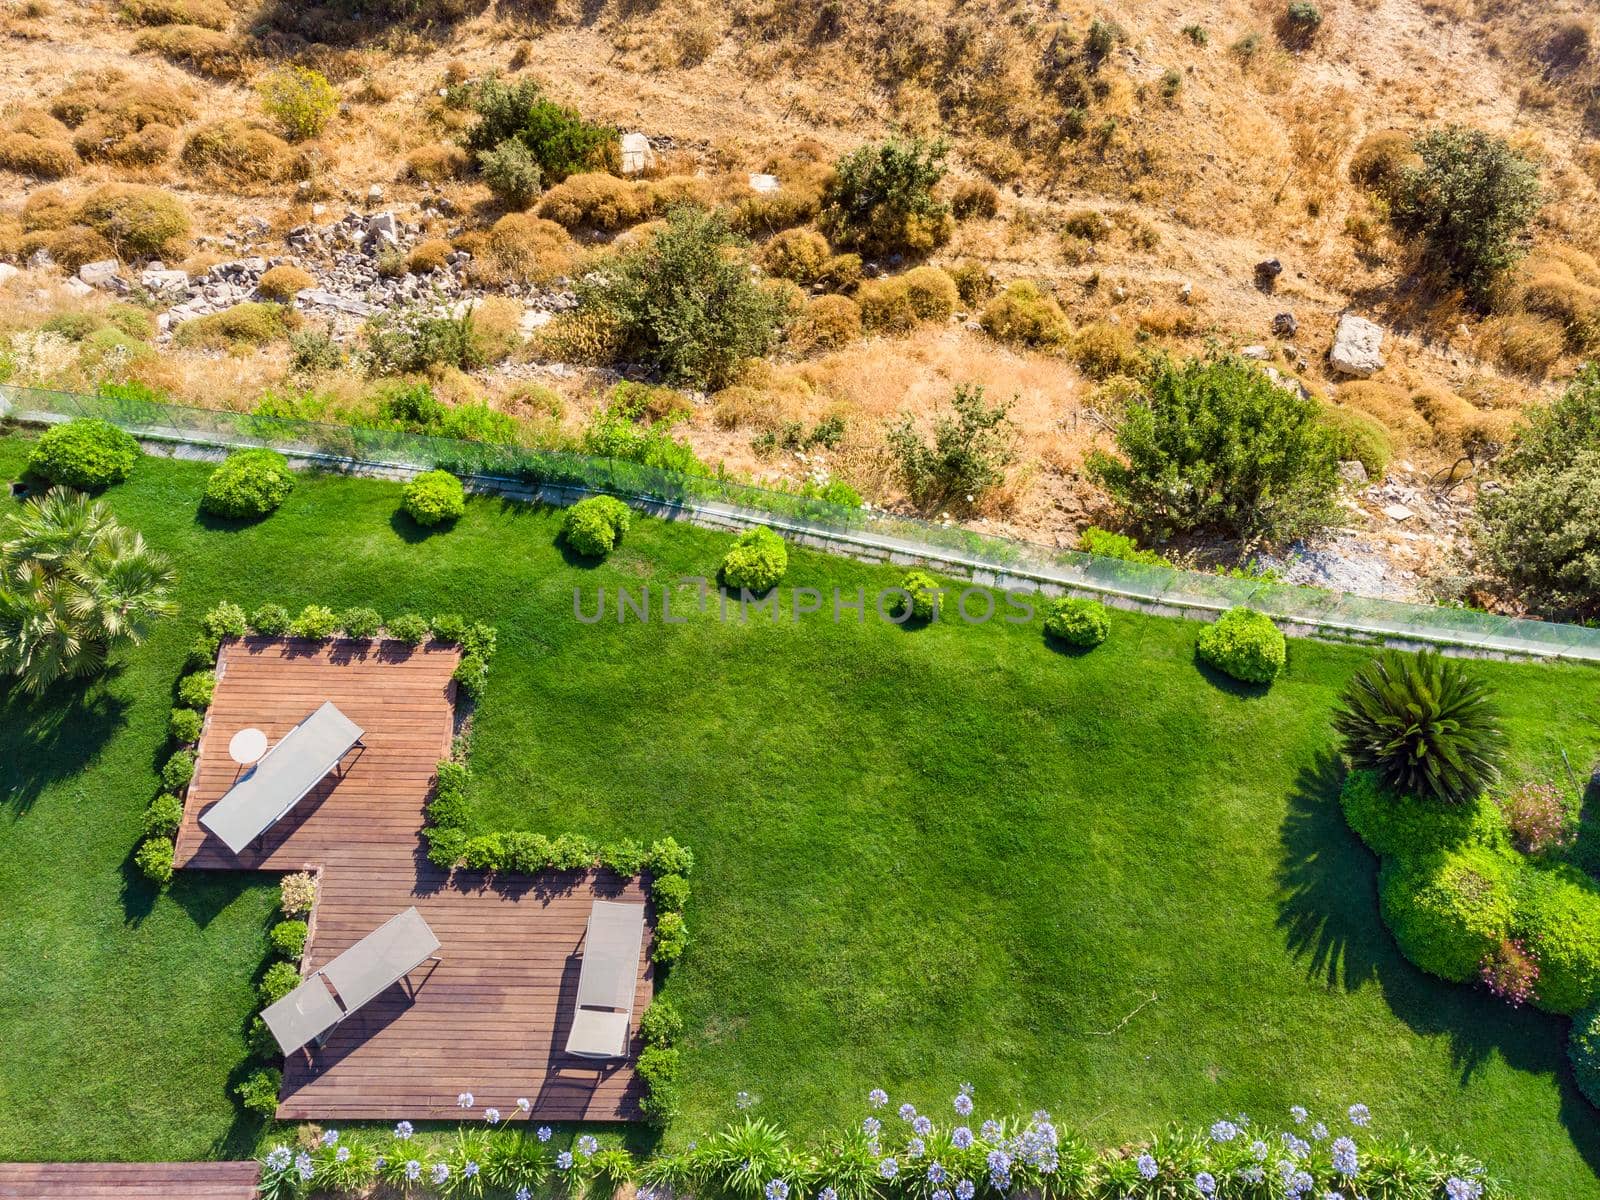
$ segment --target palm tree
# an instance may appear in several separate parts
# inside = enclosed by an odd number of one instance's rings
[[[1387,650],[1358,671],[1341,697],[1342,707],[1334,713],[1334,727],[1344,737],[1346,753],[1355,767],[1375,771],[1386,788],[1395,793],[1455,802],[1473,798],[1498,777],[1506,742],[1485,684],[1467,672],[1460,661],[1429,651],[1410,657]]]
[[[7,524],[7,539],[0,543],[0,671],[20,677],[25,690],[38,695],[60,678],[85,676],[102,669],[111,651],[120,645],[141,643],[153,621],[176,610],[167,593],[175,577],[168,559],[148,547],[139,533],[120,526],[103,503],[58,486],[27,506]]]

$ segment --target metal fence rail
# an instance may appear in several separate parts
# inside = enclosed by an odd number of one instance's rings
[[[712,475],[685,475],[628,462],[506,444],[481,443],[387,430],[0,385],[0,418],[50,424],[75,417],[100,417],[146,439],[225,447],[266,447],[317,460],[409,470],[443,468],[490,486],[507,483],[571,488],[677,507],[731,523],[771,525],[791,534],[853,544],[877,553],[958,567],[981,578],[1048,583],[1178,608],[1213,612],[1245,604],[1277,619],[1340,633],[1426,642],[1489,651],[1600,661],[1600,629],[1363,597],[1290,584],[1212,575],[1160,565],[1131,563],[872,510],[847,507],[812,496],[755,487]]]

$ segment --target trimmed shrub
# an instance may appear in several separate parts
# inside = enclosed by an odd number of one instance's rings
[[[126,479],[141,454],[137,441],[128,433],[105,421],[93,418],[79,418],[47,429],[40,437],[28,459],[28,471],[51,482],[83,490],[97,490]]]
[[[666,912],[658,915],[654,940],[651,951],[651,960],[658,964],[667,965],[678,961],[688,946],[689,940],[682,913]]]
[[[274,1068],[262,1068],[253,1072],[233,1089],[247,1110],[266,1120],[271,1120],[276,1111],[282,1080],[281,1072]]]
[[[642,1051],[636,1063],[636,1073],[645,1083],[645,1092],[640,1101],[640,1110],[653,1125],[661,1126],[670,1123],[678,1111],[679,1051],[667,1045],[651,1044]]]
[[[203,718],[201,713],[191,708],[172,708],[169,720],[169,736],[176,742],[190,744],[197,742],[203,725]]]
[[[190,319],[179,325],[174,335],[175,344],[185,347],[198,347],[241,351],[260,346],[285,337],[299,319],[294,310],[281,305],[263,302],[246,301],[221,311]]]
[[[589,870],[596,860],[597,848],[589,838],[577,834],[568,833],[558,836],[551,844],[551,865],[562,870]]]
[[[298,961],[303,955],[308,934],[308,926],[304,920],[292,919],[278,922],[269,932],[269,944],[275,952],[293,961]]]
[[[257,987],[258,999],[261,1007],[265,1008],[278,1001],[298,987],[301,981],[300,973],[294,965],[287,962],[278,961],[272,963],[267,969]]]
[[[787,568],[787,548],[782,538],[765,526],[757,526],[740,535],[722,562],[721,575],[726,586],[756,593],[768,591],[780,581]]]
[[[1386,859],[1380,872],[1379,886],[1382,914],[1405,956],[1420,969],[1450,981],[1462,983],[1478,980],[1480,966],[1511,933],[1513,918],[1512,880],[1516,865],[1496,851],[1481,847],[1465,847],[1415,860]]]
[[[1411,860],[1469,845],[1495,846],[1501,838],[1501,820],[1493,802],[1482,796],[1459,804],[1387,791],[1376,772],[1356,768],[1348,773],[1341,788],[1340,801],[1347,822],[1354,833],[1377,855]]]
[[[276,510],[293,490],[295,479],[285,456],[274,450],[260,448],[236,451],[212,472],[207,481],[201,503],[202,510],[214,515],[232,519],[260,518]]]
[[[694,856],[688,848],[679,844],[669,836],[652,843],[647,860],[647,867],[656,875],[676,874],[688,877],[692,875],[694,863]]]
[[[309,913],[315,902],[317,893],[317,882],[315,876],[308,872],[303,871],[284,875],[280,881],[280,911],[287,916],[296,916]]]
[[[186,669],[193,670],[214,668],[220,644],[220,638],[202,632],[191,645],[185,661]]]
[[[1341,696],[1341,707],[1334,713],[1334,727],[1343,736],[1345,752],[1355,766],[1373,770],[1390,791],[1456,801],[1474,798],[1498,777],[1506,741],[1484,682],[1470,674],[1461,661],[1430,651],[1412,657],[1385,650],[1357,672]]]
[[[78,207],[75,216],[77,222],[94,230],[115,247],[119,256],[160,256],[179,249],[191,232],[190,218],[181,201],[164,189],[134,184],[104,184],[89,194]]]
[[[487,871],[494,871],[502,869],[505,863],[505,850],[499,834],[492,833],[470,837],[463,846],[461,854],[462,865],[470,870]]]
[[[502,838],[504,850],[505,869],[531,875],[550,867],[552,848],[550,840],[541,834],[517,831],[504,834]]]
[[[651,888],[652,897],[659,912],[681,912],[686,905],[690,892],[690,885],[682,875],[668,874],[654,877]]]
[[[183,805],[176,797],[168,793],[162,793],[155,798],[143,814],[141,822],[143,834],[148,838],[170,838],[176,833],[182,822],[183,816]]]
[[[614,497],[601,495],[587,498],[570,507],[564,516],[561,529],[561,537],[577,554],[592,558],[604,558],[621,540],[631,521],[631,511],[625,503]]]
[[[652,1001],[640,1017],[639,1033],[648,1046],[669,1046],[676,1042],[684,1030],[684,1019],[670,1000],[658,997]]]
[[[376,635],[382,626],[382,616],[375,610],[369,607],[355,607],[345,611],[340,618],[340,625],[346,637],[358,640],[370,640]]]
[[[1071,330],[1065,314],[1053,296],[1046,294],[1035,282],[1023,280],[1010,283],[1001,294],[988,302],[980,314],[979,322],[982,329],[997,340],[1029,346],[1046,347],[1062,345],[1070,338]]]
[[[448,471],[432,470],[418,475],[405,486],[403,504],[405,511],[418,525],[432,527],[459,519],[465,512],[464,488],[460,480]]]
[[[1197,643],[1197,652],[1201,661],[1240,681],[1259,684],[1269,683],[1281,673],[1286,663],[1286,639],[1268,616],[1243,607],[1231,609],[1201,631]]]
[[[260,278],[257,284],[257,290],[266,299],[282,303],[292,302],[300,291],[314,287],[315,279],[309,272],[288,263],[268,269]]]
[[[203,710],[211,704],[217,679],[213,670],[195,671],[183,677],[177,686],[177,695],[180,702],[191,708]]]
[[[163,766],[160,777],[163,788],[170,792],[177,793],[182,791],[192,779],[195,767],[195,756],[191,751],[184,749],[174,753]]]
[[[427,640],[431,629],[426,619],[417,614],[412,613],[398,616],[387,622],[386,632],[389,637],[408,645],[416,646]]]
[[[438,826],[428,830],[428,849],[427,856],[431,864],[444,870],[448,870],[458,865],[470,836],[465,829],[447,826]]]
[[[460,644],[466,636],[467,622],[458,614],[436,614],[431,620],[430,625],[433,635],[442,642]]]
[[[481,656],[469,653],[462,658],[452,674],[452,678],[463,693],[473,700],[480,699],[487,687],[487,664]]]
[[[311,604],[304,607],[299,615],[290,623],[288,632],[291,637],[313,640],[322,640],[332,637],[339,627],[339,616],[332,610],[324,606]]]
[[[901,580],[898,586],[902,594],[895,595],[891,602],[890,614],[896,618],[922,622],[933,621],[942,610],[942,592],[939,582],[931,575],[921,570],[914,570],[907,573]]]
[[[170,883],[174,873],[174,842],[168,837],[150,837],[140,845],[134,856],[135,865],[145,877],[163,887]]]
[[[248,624],[246,615],[242,607],[230,601],[221,601],[206,613],[202,620],[202,627],[207,635],[217,639],[227,636],[241,637],[247,632]]]
[[[787,336],[789,345],[799,353],[834,350],[858,340],[862,336],[863,324],[860,306],[848,297],[836,295],[822,295],[810,301],[791,325]]]
[[[290,616],[283,606],[273,603],[268,603],[257,609],[250,619],[250,626],[259,636],[278,637],[287,633],[291,624]]]
[[[510,139],[489,150],[480,151],[477,156],[477,162],[485,184],[501,203],[512,209],[525,209],[539,196],[542,182],[542,173],[539,163],[532,153],[521,141]]]
[[[646,858],[645,848],[634,840],[625,839],[620,841],[606,844],[599,849],[599,860],[601,865],[626,879],[634,878],[640,873]]]
[[[1600,888],[1584,872],[1568,864],[1541,864],[1525,861],[1512,887],[1516,903],[1512,931],[1521,937],[1539,965],[1539,977],[1533,1003],[1542,1010],[1569,1015],[1600,1001]]]
[[[1091,648],[1105,641],[1109,633],[1109,622],[1105,605],[1098,601],[1086,598],[1064,597],[1052,603],[1043,622],[1046,635],[1076,647]]]
[[[761,256],[762,263],[771,275],[809,285],[817,280],[830,260],[832,251],[822,234],[810,229],[798,228],[780,232],[768,241],[762,249]]]
[[[256,86],[263,109],[277,122],[285,137],[293,141],[314,137],[321,133],[337,111],[338,95],[326,78],[319,71],[295,65],[284,65],[267,73]]]
[[[1600,1108],[1600,1003],[1576,1015],[1570,1031],[1568,1052],[1577,1085],[1581,1093],[1593,1104]]]

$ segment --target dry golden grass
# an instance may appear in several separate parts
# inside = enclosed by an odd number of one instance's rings
[[[536,215],[571,230],[584,229],[615,231],[643,221],[655,212],[655,201],[650,184],[642,181],[625,181],[605,173],[583,173],[570,176],[561,183],[549,189],[541,196],[535,209]]]
[[[74,174],[82,164],[71,142],[52,138],[42,138],[19,132],[0,133],[0,168],[39,179],[54,180]]]
[[[176,129],[197,115],[193,92],[158,81],[129,79],[120,69],[111,68],[80,76],[52,100],[50,113],[74,129],[73,145],[83,158],[123,165],[147,165],[163,161],[171,150]]]
[[[285,140],[261,125],[234,117],[203,124],[188,135],[180,155],[180,163],[199,178],[214,185],[233,187],[280,183],[292,177],[296,169],[296,153]]]
[[[483,283],[547,283],[574,270],[580,250],[558,223],[525,213],[513,213],[500,217],[478,244],[460,246],[475,254],[468,271],[471,277]]]
[[[158,55],[217,79],[237,79],[248,69],[242,47],[232,34],[195,24],[168,24],[140,30],[134,41],[136,49]]]
[[[462,177],[466,174],[470,164],[468,154],[462,147],[447,143],[431,143],[410,151],[405,158],[407,176],[416,180],[437,183]]]
[[[407,258],[407,269],[414,274],[424,274],[446,267],[453,249],[449,242],[440,238],[430,238],[416,244],[411,250]]]
[[[845,296],[824,295],[811,300],[792,324],[788,333],[788,345],[799,354],[807,354],[838,349],[860,338],[863,331],[861,311],[857,303]]]
[[[149,26],[183,25],[197,26],[213,30],[224,30],[233,20],[233,12],[223,0],[121,0],[121,10],[133,22]]]
[[[285,303],[291,302],[299,291],[313,287],[316,281],[310,273],[296,266],[285,264],[268,269],[259,279],[257,287],[262,296],[269,300]]]

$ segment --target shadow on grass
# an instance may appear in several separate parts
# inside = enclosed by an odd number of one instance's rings
[[[1270,693],[1271,683],[1258,684],[1241,681],[1215,668],[1201,660],[1196,652],[1193,662],[1200,673],[1213,687],[1228,694],[1247,699],[1261,699]]]
[[[593,570],[606,564],[606,557],[592,557],[581,554],[572,548],[563,536],[558,535],[552,542],[553,547],[561,557],[562,561],[567,567],[580,570]]]
[[[1098,648],[1101,643],[1097,643],[1093,645],[1080,645],[1071,643],[1055,637],[1046,636],[1042,639],[1045,646],[1051,651],[1061,657],[1077,659],[1085,657]]]
[[[1600,880],[1600,773],[1592,773],[1585,782],[1579,807],[1577,833],[1569,854],[1572,862],[1593,877]]]
[[[1559,1118],[1587,1163],[1600,1174],[1600,1121],[1578,1091],[1566,1055],[1567,1020],[1527,1008],[1513,1009],[1476,988],[1446,983],[1423,973],[1403,957],[1381,917],[1378,901],[1378,860],[1347,827],[1338,799],[1344,768],[1330,749],[1301,771],[1281,829],[1282,854],[1277,879],[1281,892],[1278,924],[1293,955],[1305,963],[1308,977],[1329,988],[1353,991],[1372,983],[1380,987],[1391,1012],[1419,1036],[1445,1036],[1449,1041],[1453,1065],[1464,1087],[1485,1063],[1497,1057],[1516,1070],[1556,1077],[1562,1095]]]
[[[23,815],[51,783],[77,775],[88,767],[125,721],[127,702],[107,693],[104,685],[118,668],[113,668],[93,682],[63,681],[37,697],[27,694],[18,684],[7,684],[0,692],[0,804],[13,810],[13,816]]]
[[[424,543],[436,536],[448,533],[455,525],[455,521],[445,521],[433,526],[422,526],[401,507],[391,515],[389,524],[394,533],[410,546]]]
[[[208,512],[202,508],[197,508],[194,523],[207,532],[216,533],[238,533],[250,530],[260,525],[274,514],[270,513],[240,517],[227,517]]]

